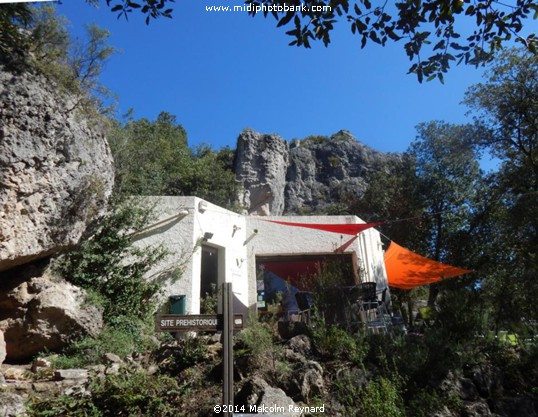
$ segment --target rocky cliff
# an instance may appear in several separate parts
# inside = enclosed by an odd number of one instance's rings
[[[112,189],[114,176],[112,156],[102,129],[97,118],[89,119],[76,109],[77,98],[64,93],[45,77],[28,72],[16,73],[9,72],[0,66],[0,224],[0,271],[50,255],[77,243],[89,223],[102,209]]]
[[[376,151],[357,141],[353,135],[346,131],[340,131],[329,138],[320,136],[311,137],[290,143],[278,135],[261,134],[246,129],[238,137],[235,164],[236,177],[243,187],[244,193],[241,202],[249,214],[268,215],[296,214],[306,212],[323,210],[332,204],[338,203],[343,196],[350,195],[361,196],[367,186],[370,175],[374,172],[385,172],[390,175],[392,163],[402,160],[401,154],[389,154]]]

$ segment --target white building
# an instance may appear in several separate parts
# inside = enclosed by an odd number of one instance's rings
[[[324,260],[340,259],[349,264],[352,271],[361,271],[361,281],[376,281],[378,290],[388,287],[383,258],[383,251],[379,232],[372,228],[363,231],[355,237],[321,230],[272,223],[268,220],[302,223],[314,225],[327,224],[363,224],[362,220],[355,216],[279,216],[257,217],[238,214],[195,197],[152,197],[157,218],[151,226],[135,235],[136,243],[141,246],[163,244],[170,254],[165,260],[150,271],[151,278],[163,279],[166,296],[175,295],[186,295],[186,314],[200,314],[200,297],[211,289],[211,284],[219,285],[225,282],[233,282],[234,312],[244,314],[262,304],[263,290],[261,272],[269,270],[287,280],[287,270],[292,274],[304,273]],[[359,277],[353,274],[346,279],[350,286],[357,282]]]

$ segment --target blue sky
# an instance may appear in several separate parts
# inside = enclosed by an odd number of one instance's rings
[[[251,17],[244,13],[212,13],[206,11],[205,6],[242,4],[237,0],[179,0],[174,5],[174,19],[158,19],[146,26],[141,15],[133,13],[128,22],[110,12],[103,1],[100,9],[88,5],[82,0],[66,0],[57,9],[72,22],[71,33],[81,36],[85,23],[95,23],[111,32],[110,44],[120,50],[105,67],[100,81],[119,96],[119,114],[133,108],[135,118],[155,118],[161,110],[174,114],[187,131],[190,145],[206,143],[217,149],[227,145],[234,147],[239,133],[246,127],[265,133],[276,133],[289,140],[310,135],[330,135],[342,129],[349,130],[362,142],[380,151],[401,152],[415,139],[415,125],[436,119],[458,124],[470,121],[461,102],[467,87],[481,81],[482,70],[467,66],[454,67],[446,76],[444,86],[437,81],[419,84],[414,75],[406,75],[410,64],[400,42],[384,48],[373,44],[361,50],[359,37],[352,36],[346,23],[341,21],[330,46],[326,49],[320,42],[310,50],[288,46],[290,39],[272,18]]]

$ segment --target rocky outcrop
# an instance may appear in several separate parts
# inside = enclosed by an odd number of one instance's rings
[[[4,331],[0,330],[0,365],[3,363],[7,355],[6,350],[6,346],[3,332]]]
[[[112,189],[113,181],[113,160],[101,126],[94,116],[92,121],[76,108],[77,99],[68,95],[59,93],[59,88],[45,78],[28,72],[14,74],[6,71],[0,65],[0,224],[0,271],[55,253],[78,242],[88,224],[102,209]]]
[[[19,361],[24,360],[46,349],[50,351],[58,350],[81,335],[91,335],[96,336],[101,330],[103,325],[102,314],[96,307],[86,302],[84,291],[62,280],[53,278],[48,274],[33,277],[27,280],[23,273],[19,279],[12,279],[0,281],[0,328],[4,333],[6,345],[7,359],[11,361]]]
[[[249,214],[265,215],[282,213],[284,209],[284,191],[286,183],[286,174],[288,163],[288,153],[289,145],[284,139],[277,135],[270,135],[257,133],[250,130],[245,130],[239,135],[234,166],[234,171],[244,190],[241,202]]]
[[[371,175],[376,172],[390,173],[392,164],[402,159],[401,154],[388,154],[376,151],[359,142],[348,131],[340,131],[329,138],[317,136],[295,141],[290,144],[278,135],[264,135],[248,130],[241,133],[238,140],[235,169],[236,177],[243,187],[245,195],[242,202],[249,214],[267,215],[296,214],[306,211],[322,210],[326,207],[339,202],[342,197],[349,195],[360,197],[365,190]]]
[[[293,400],[281,389],[270,386],[266,381],[259,377],[254,377],[246,381],[236,397],[236,403],[238,408],[244,407],[248,412],[256,414],[273,414],[285,417],[298,417],[304,413],[294,410],[298,407]]]

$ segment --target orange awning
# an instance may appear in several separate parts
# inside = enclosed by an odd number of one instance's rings
[[[441,280],[469,273],[474,271],[467,270],[444,264],[435,261],[421,256],[393,242],[392,241],[384,257],[387,276],[389,286],[407,290],[419,286],[427,285]]]

